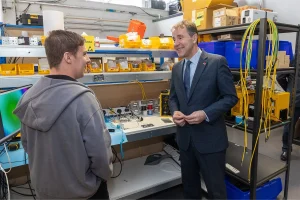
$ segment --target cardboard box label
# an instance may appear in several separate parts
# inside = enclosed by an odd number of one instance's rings
[[[214,12],[214,17],[219,17],[225,15],[225,10],[219,10],[221,11]]]
[[[196,22],[196,26],[200,26],[202,21],[204,20],[204,12],[202,11],[197,13],[197,18],[195,24]]]
[[[215,18],[215,22],[214,20],[215,24],[214,22],[214,27],[220,27],[221,25],[221,19],[222,18],[219,17]]]
[[[91,52],[95,52],[95,51],[94,36],[84,36],[85,43],[84,43],[86,50],[86,51]]]

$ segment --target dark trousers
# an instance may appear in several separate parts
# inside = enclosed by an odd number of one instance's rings
[[[288,125],[285,125],[283,134],[282,139],[283,144],[282,151],[287,152],[288,150],[288,139],[290,124],[286,124]],[[295,107],[295,110],[293,118],[294,118],[294,122],[293,126],[295,127],[295,126],[297,122],[300,117],[300,107]]]
[[[227,199],[226,191],[225,178],[225,168],[226,150],[221,152],[214,153],[208,154],[200,154],[191,141],[188,150],[186,151],[180,149],[180,155],[182,178],[183,186],[185,199],[202,199],[201,186],[201,180],[200,173],[202,175],[207,188],[208,194],[208,199]]]
[[[95,194],[90,198],[88,199],[107,199],[107,200],[109,199],[109,195],[107,187],[107,182],[104,182],[102,181],[99,188]]]

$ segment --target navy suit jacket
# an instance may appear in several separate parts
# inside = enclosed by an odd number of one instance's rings
[[[189,115],[195,111],[203,110],[206,114],[210,122],[204,121],[201,124],[191,125],[187,123],[182,127],[177,126],[177,135],[176,139],[180,149],[187,150],[189,146],[189,142],[192,141],[197,149],[200,153],[211,153],[223,151],[228,147],[228,141],[225,121],[223,115],[232,108],[238,101],[232,75],[228,67],[226,59],[222,56],[208,53],[202,50],[195,74],[192,81],[189,99],[186,95],[183,82],[183,70],[184,60],[181,61],[175,64],[172,71],[170,94],[169,103],[170,110],[173,116],[174,111],[181,111],[184,115]]]

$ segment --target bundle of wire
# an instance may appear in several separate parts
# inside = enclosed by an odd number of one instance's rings
[[[142,100],[147,100],[147,98],[144,87],[142,83],[140,81],[136,80],[137,81],[132,81],[133,83],[137,83],[140,87],[142,94]]]
[[[259,129],[254,148],[251,152],[255,152],[257,146],[263,124],[266,134],[266,142],[270,136],[270,132],[272,105],[272,97],[274,93],[275,87],[276,74],[277,64],[277,58],[279,42],[278,35],[278,30],[275,23],[269,19],[267,20],[270,34],[270,39],[268,47],[268,59],[266,63],[266,74],[264,78],[263,90],[262,97],[262,110],[260,120],[260,124]],[[252,43],[256,28],[260,21],[260,19],[256,19],[253,23],[249,25],[243,36],[241,47],[240,58],[240,69],[241,85],[241,89],[243,97],[243,106],[244,128],[244,149],[241,163],[243,163],[247,149],[248,138],[247,137],[247,123],[249,116],[248,109],[249,105],[248,84],[251,79],[251,68],[250,64],[252,53]],[[250,182],[252,160],[253,160],[254,153],[252,153],[248,173],[248,179]],[[246,48],[246,58],[245,65],[242,64],[244,48]],[[269,84],[271,81],[271,87]],[[258,84],[256,87],[260,87]]]

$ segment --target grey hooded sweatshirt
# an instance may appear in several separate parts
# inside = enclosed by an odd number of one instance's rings
[[[102,110],[93,93],[89,88],[79,82],[43,77],[29,90],[23,96],[14,112],[21,120],[21,128],[22,142],[24,149],[28,154],[29,160],[30,177],[38,198],[43,199],[86,199],[92,196],[99,188],[101,181],[109,179],[112,173],[112,163],[111,140],[110,135],[105,125]]]

